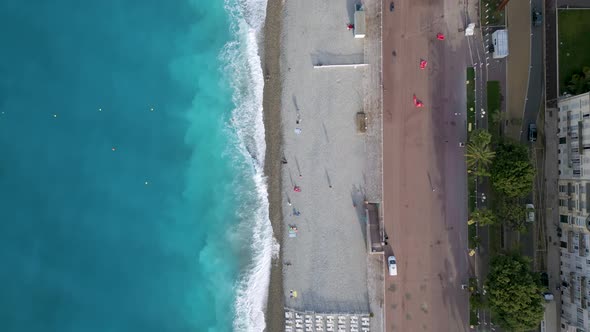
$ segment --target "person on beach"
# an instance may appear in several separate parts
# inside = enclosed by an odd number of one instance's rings
[[[297,192],[301,192],[301,190],[299,186],[294,186],[294,191]]]

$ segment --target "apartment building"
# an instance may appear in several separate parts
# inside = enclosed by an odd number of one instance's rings
[[[562,299],[561,326],[563,332],[590,332],[590,312],[588,308],[590,301],[590,222],[588,210],[590,210],[590,93],[564,98],[558,102],[558,135],[559,143],[558,147],[559,191],[559,225],[561,229],[560,247],[561,255],[561,285]]]

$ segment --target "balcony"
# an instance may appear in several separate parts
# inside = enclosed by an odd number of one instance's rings
[[[580,154],[584,154],[584,131],[583,133],[584,127],[584,122],[580,121],[578,121],[578,151],[580,151]]]
[[[588,308],[587,307],[587,303],[585,293],[586,295],[586,276],[582,276],[580,279],[580,289],[581,307],[584,309]]]
[[[573,271],[571,271],[569,277],[569,284],[568,289],[570,297],[570,303],[575,303],[576,294],[575,293],[576,286],[575,283],[575,272]]]
[[[587,235],[583,234],[579,234],[578,238],[579,250],[579,256],[581,257],[585,257],[587,256],[587,252],[586,250],[588,246],[587,241]]]

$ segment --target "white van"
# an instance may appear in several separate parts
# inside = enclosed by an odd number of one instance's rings
[[[533,204],[526,204],[526,221],[529,222],[534,222],[535,220],[535,209]]]

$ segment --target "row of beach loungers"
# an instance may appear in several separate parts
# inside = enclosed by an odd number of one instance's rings
[[[340,314],[336,315],[332,314],[320,314],[307,312],[303,313],[287,310],[285,313],[285,328],[286,332],[366,332],[370,332],[370,321],[368,315]]]

